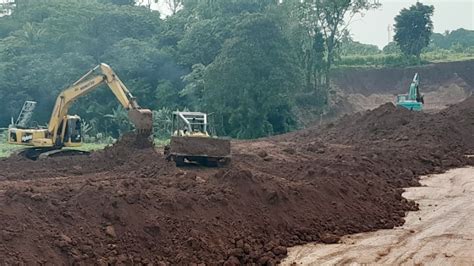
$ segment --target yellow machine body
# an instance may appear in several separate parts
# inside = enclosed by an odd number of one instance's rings
[[[26,129],[13,127],[8,129],[8,143],[13,144],[30,146],[38,148],[49,148],[57,146],[60,147],[80,147],[82,144],[82,139],[81,120],[79,116],[73,115],[66,115],[60,124],[60,127],[57,133],[58,142],[54,143],[51,135],[47,129]]]

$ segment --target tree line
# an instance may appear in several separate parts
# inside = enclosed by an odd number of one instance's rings
[[[171,15],[165,18],[152,8],[155,0],[87,0],[83,1],[63,0],[12,0],[9,5],[4,5],[0,25],[0,125],[8,125],[11,116],[17,115],[25,99],[39,102],[33,119],[43,126],[48,120],[56,96],[98,63],[105,62],[112,67],[137,98],[142,106],[155,110],[157,135],[168,135],[170,110],[184,109],[209,113],[217,134],[239,138],[254,138],[287,132],[299,127],[296,109],[310,109],[322,114],[329,104],[331,70],[354,46],[347,28],[346,18],[380,7],[378,1],[362,0],[158,0],[169,7]],[[86,123],[85,127],[90,135],[104,134],[116,136],[131,127],[125,114],[108,89],[99,89],[75,102],[71,111],[80,115]],[[354,50],[370,53],[373,48],[360,45]]]
[[[15,0],[10,7],[9,15],[0,18],[0,123],[5,126],[18,111],[25,99],[39,102],[33,119],[43,125],[48,120],[56,95],[101,61],[110,64],[137,98],[142,106],[156,110],[158,131],[165,131],[169,110],[184,109],[209,112],[217,134],[241,138],[252,138],[287,132],[298,126],[294,110],[296,104],[309,104],[323,110],[327,102],[330,72],[345,25],[344,16],[363,12],[378,6],[370,1],[324,0],[300,1],[256,0],[165,0],[172,9],[172,15],[163,20],[158,12],[151,9],[152,1],[142,1],[141,6],[134,1],[122,0],[91,0],[83,1],[61,0]],[[71,110],[81,115],[88,124],[86,128],[93,134],[106,132],[115,136],[129,127],[123,112],[108,90],[100,89],[77,101]]]

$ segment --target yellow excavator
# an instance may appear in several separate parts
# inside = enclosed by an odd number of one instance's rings
[[[63,147],[78,147],[82,145],[83,137],[81,127],[81,118],[76,115],[69,115],[68,110],[75,100],[84,95],[92,91],[102,84],[106,84],[111,90],[121,104],[128,112],[129,118],[134,125],[138,136],[144,138],[150,137],[152,130],[152,114],[151,110],[141,108],[134,97],[115,73],[107,64],[102,63],[92,69],[74,83],[68,88],[61,92],[57,99],[47,128],[23,128],[15,126],[9,128],[8,133],[8,143],[31,146],[20,153],[28,158],[33,160],[61,153],[80,153],[80,151],[70,150],[62,150]]]

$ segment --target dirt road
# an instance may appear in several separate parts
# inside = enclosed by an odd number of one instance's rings
[[[289,252],[289,256],[282,264],[287,265],[294,263],[308,265],[333,264],[402,264],[415,265],[419,264],[452,265],[474,265],[474,168],[460,168],[438,175],[425,176],[421,178],[422,187],[409,188],[402,196],[415,200],[419,205],[420,210],[416,212],[410,212],[407,217],[404,226],[390,230],[382,230],[370,233],[365,233],[344,237],[339,244],[330,245],[314,244],[291,248]]]

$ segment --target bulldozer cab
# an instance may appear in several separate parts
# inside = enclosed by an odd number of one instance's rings
[[[210,136],[208,132],[208,125],[207,114],[199,112],[178,112],[173,112],[172,127],[173,131],[169,146],[166,146],[164,152],[168,160],[173,160],[177,166],[184,166],[188,164],[200,164],[198,165],[213,167],[227,164],[230,160],[231,154],[230,140]]]
[[[173,136],[197,136],[208,137],[209,135],[207,131],[208,123],[207,118],[207,114],[199,112],[181,112],[177,111],[173,113],[172,126],[173,132]]]

